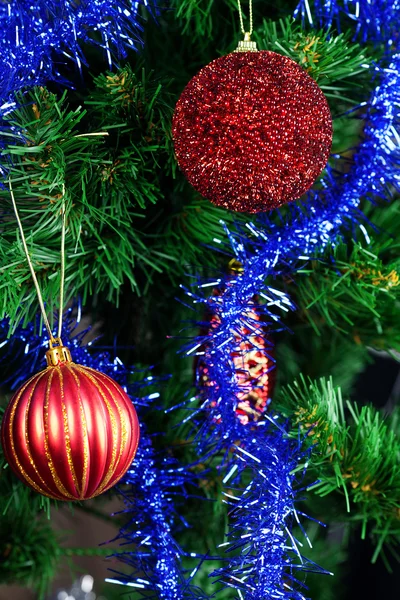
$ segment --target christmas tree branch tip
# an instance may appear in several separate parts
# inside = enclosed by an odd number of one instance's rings
[[[318,381],[307,380],[302,377],[282,390],[278,402],[280,410],[292,420],[292,435],[298,436],[299,430],[304,436],[306,447],[312,448],[307,472],[312,480],[318,479],[318,484],[312,488],[313,493],[323,497],[335,493],[341,518],[360,522],[364,533],[368,532],[377,540],[385,529],[385,543],[391,545],[399,529],[400,491],[400,472],[398,461],[400,450],[400,440],[394,427],[397,421],[383,415],[371,406],[358,407],[354,402],[343,401],[340,389],[334,386],[331,380],[322,379]]]

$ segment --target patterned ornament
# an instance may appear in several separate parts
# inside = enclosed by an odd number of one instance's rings
[[[236,52],[215,60],[205,67],[188,83],[176,105],[173,121],[173,135],[178,163],[184,174],[197,191],[217,205],[231,210],[254,213],[276,208],[287,202],[300,198],[312,185],[327,163],[332,143],[332,120],[326,98],[317,84],[302,67],[287,57],[268,51],[253,52]]]
[[[275,363],[273,355],[273,342],[263,326],[259,316],[255,310],[249,310],[246,323],[233,333],[233,349],[230,354],[236,379],[236,402],[234,408],[236,414],[240,422],[244,425],[250,422],[258,421],[265,412],[270,404],[275,384]],[[214,387],[215,383],[212,378],[213,362],[212,354],[205,343],[204,356],[197,361],[197,384],[201,394],[208,395],[210,387]],[[222,321],[218,315],[212,314],[209,318],[209,331],[216,329]],[[220,290],[216,289],[214,295],[221,295]]]
[[[46,352],[47,368],[35,375],[22,385],[12,398],[6,410],[2,425],[2,444],[6,459],[17,476],[25,483],[39,493],[57,500],[85,500],[101,494],[117,483],[129,468],[136,452],[139,439],[139,425],[136,412],[130,399],[124,391],[113,379],[93,369],[73,363],[68,349],[57,339],[59,346],[52,347]]]

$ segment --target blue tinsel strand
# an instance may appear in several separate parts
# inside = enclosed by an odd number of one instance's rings
[[[195,438],[200,454],[214,453],[219,450],[229,450],[233,442],[242,437],[243,427],[236,413],[240,396],[243,391],[237,376],[237,366],[231,358],[234,354],[246,365],[246,356],[249,350],[240,347],[240,337],[244,327],[249,333],[246,342],[253,350],[266,356],[273,367],[275,358],[271,355],[272,343],[266,339],[265,325],[267,322],[269,331],[277,332],[283,327],[276,315],[276,309],[284,312],[294,308],[285,294],[269,287],[262,288],[263,281],[259,280],[259,296],[266,300],[263,305],[256,301],[253,295],[249,297],[243,293],[235,293],[243,275],[234,276],[230,275],[223,293],[208,297],[202,294],[211,285],[218,285],[222,279],[199,283],[199,293],[194,294],[190,290],[186,290],[196,304],[202,303],[218,320],[212,329],[207,321],[200,323],[206,334],[200,336],[184,350],[188,355],[201,357],[202,365],[206,364],[208,371],[207,377],[211,385],[204,387],[201,381],[202,369],[197,370],[198,395],[191,398],[186,405],[188,412],[187,420],[192,419],[198,428]],[[258,336],[265,340],[262,346],[257,344]],[[253,384],[255,389],[259,383],[255,380]]]
[[[188,494],[185,486],[194,481],[194,476],[177,463],[173,458],[157,456],[152,446],[152,440],[141,420],[141,437],[137,454],[119,489],[126,508],[122,511],[129,519],[128,524],[122,528],[117,538],[123,544],[129,544],[130,549],[117,557],[134,570],[128,576],[117,573],[118,578],[108,579],[114,583],[119,583],[141,591],[149,599],[149,592],[166,600],[181,600],[201,597],[201,593],[190,584],[190,577],[181,569],[180,560],[183,553],[173,538],[172,528],[180,521],[183,526],[188,526],[175,512],[174,503],[177,497],[187,498]],[[116,355],[113,360],[108,351],[96,350],[96,346],[92,341],[85,345],[84,339],[91,328],[87,328],[76,334],[80,319],[80,306],[76,309],[69,309],[64,319],[63,341],[70,348],[73,360],[78,363],[104,372],[117,381],[133,399],[140,417],[161,395],[155,390],[160,382],[141,371],[126,367]],[[27,327],[18,327],[12,338],[5,340],[9,328],[8,321],[0,321],[0,339],[5,339],[0,345],[0,367],[9,374],[0,383],[5,384],[15,390],[34,373],[45,366],[44,353],[48,346],[46,329],[30,323]]]
[[[141,0],[133,2],[126,0],[41,0],[34,2],[27,0],[11,0],[7,2],[0,2],[0,25],[2,33],[0,44],[1,65],[0,70],[0,150],[10,143],[10,134],[14,136],[21,135],[14,127],[4,126],[2,117],[15,108],[15,93],[35,85],[44,85],[50,81],[56,81],[58,85],[68,85],[68,72],[64,69],[69,63],[75,65],[80,72],[83,65],[87,64],[82,46],[89,44],[101,48],[105,54],[110,68],[116,59],[126,57],[128,49],[136,49],[141,43],[140,7],[144,6],[148,12],[154,12],[156,8],[156,0]],[[7,165],[0,165],[0,175],[5,176],[7,172]]]
[[[121,493],[126,508],[121,512],[128,518],[128,523],[121,529],[117,539],[123,544],[128,544],[136,550],[117,555],[119,559],[130,568],[129,574],[122,575],[116,571],[116,578],[106,580],[109,582],[122,584],[137,591],[147,598],[161,598],[167,600],[180,600],[192,598],[205,598],[201,591],[190,584],[191,574],[188,578],[179,565],[184,553],[174,539],[171,528],[179,522],[186,527],[186,523],[177,513],[175,506],[176,496],[187,496],[185,486],[193,477],[172,458],[164,457],[160,466],[156,465],[155,455],[150,438],[142,427],[142,440],[132,468],[124,478],[131,487]]]
[[[354,37],[359,39],[363,42],[382,43],[389,47],[393,46],[398,47],[399,42],[397,33],[400,16],[400,0],[314,0],[311,8],[309,0],[301,0],[296,8],[295,15],[301,15],[303,22],[307,22],[312,26],[332,26],[340,31],[352,27],[355,33]]]
[[[34,373],[46,367],[45,352],[48,348],[48,335],[44,325],[40,326],[38,318],[36,323],[30,323],[26,326],[19,326],[11,338],[7,339],[9,331],[9,321],[5,319],[0,322],[0,339],[5,340],[0,343],[0,362],[3,372],[3,379],[2,384],[8,384],[11,390],[15,390]],[[80,329],[81,309],[79,305],[74,309],[69,309],[65,314],[63,321],[64,340],[66,344],[70,348],[73,360],[78,363],[101,371],[113,378],[128,392],[129,376],[132,370],[125,367],[121,360],[117,357],[111,359],[109,352],[104,352],[92,347],[95,342],[91,341],[85,344],[84,339],[89,332],[91,328]],[[132,392],[136,391],[132,387]]]
[[[229,492],[224,493],[225,501],[230,507],[230,524],[226,543],[220,545],[225,549],[226,565],[212,574],[226,585],[235,589],[240,598],[248,600],[275,599],[306,600],[301,591],[302,583],[299,578],[301,573],[310,572],[328,573],[312,562],[301,556],[298,543],[293,533],[293,528],[296,522],[310,545],[310,541],[300,523],[299,515],[305,516],[296,510],[296,503],[302,490],[298,488],[298,476],[293,473],[308,458],[302,450],[300,440],[292,440],[287,437],[284,427],[272,421],[258,423],[257,430],[246,428],[242,433],[242,440],[228,466],[228,472],[223,482],[230,485]],[[251,471],[251,481],[245,489],[240,489],[232,482],[241,470]]]
[[[143,0],[135,2],[124,0],[82,0],[78,2],[70,0],[39,0],[35,2],[28,0],[13,0],[0,3],[0,23],[2,34],[0,45],[2,64],[0,71],[1,98],[4,102],[15,92],[25,87],[42,84],[49,80],[63,81],[59,70],[61,64],[71,62],[80,69],[86,62],[82,48],[83,44],[95,45],[105,52],[110,68],[115,58],[125,56],[128,48],[136,49],[141,43],[141,29],[139,12],[141,5],[151,10],[156,4]]]

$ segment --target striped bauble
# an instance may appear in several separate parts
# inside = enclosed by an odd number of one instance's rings
[[[47,352],[47,368],[33,376],[14,394],[7,407],[2,424],[2,443],[6,459],[17,476],[25,483],[39,493],[54,499],[68,501],[89,499],[102,493],[118,482],[130,466],[137,449],[139,438],[139,424],[134,406],[126,393],[113,379],[98,371],[72,362],[68,349],[61,345]]]

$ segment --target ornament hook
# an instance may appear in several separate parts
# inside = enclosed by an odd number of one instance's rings
[[[244,268],[242,263],[238,260],[235,258],[233,258],[229,261],[228,266],[228,273],[233,275],[237,274],[240,275],[244,272]]]
[[[239,41],[238,46],[235,51],[236,52],[257,52],[258,50],[256,42],[251,40],[251,32],[246,32],[244,35],[244,39],[243,41]]]
[[[46,360],[48,366],[57,366],[62,363],[71,363],[72,359],[71,354],[68,348],[64,346],[62,342],[61,337],[57,337],[49,340],[49,349],[46,353]]]

